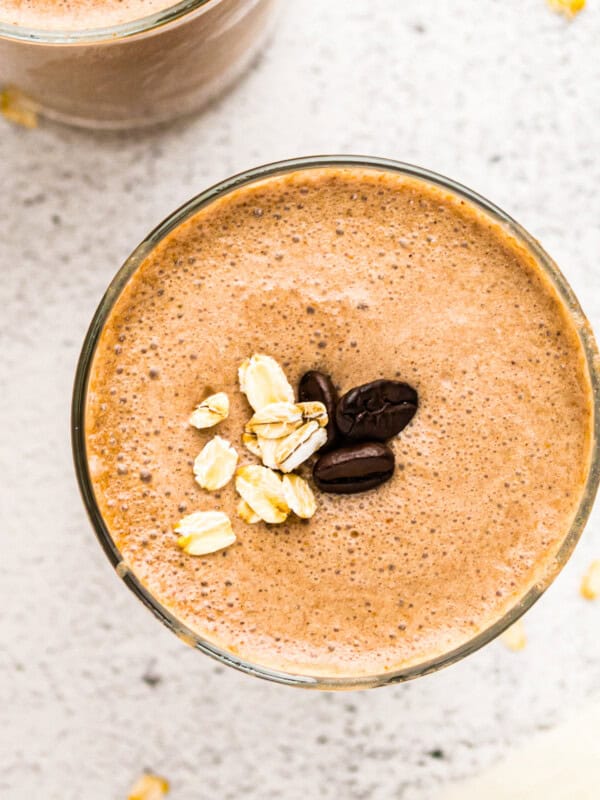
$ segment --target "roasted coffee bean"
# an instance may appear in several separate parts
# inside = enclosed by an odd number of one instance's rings
[[[328,375],[317,371],[309,371],[302,376],[299,385],[299,399],[301,402],[310,401],[318,401],[324,404],[328,413],[329,421],[326,427],[327,435],[327,441],[320,450],[323,451],[329,449],[335,444],[338,437],[335,421],[335,416],[338,399],[338,395],[331,379]]]
[[[320,456],[314,465],[313,474],[315,483],[321,491],[330,493],[343,494],[359,493],[378,486],[391,478],[395,468],[395,459],[393,451],[387,446],[378,442],[365,442],[339,448]]]
[[[336,420],[337,428],[344,437],[353,440],[372,440],[383,441],[388,440],[397,434],[410,422],[418,408],[418,396],[416,391],[406,383],[389,380],[377,380],[352,389],[341,398],[336,408]]]

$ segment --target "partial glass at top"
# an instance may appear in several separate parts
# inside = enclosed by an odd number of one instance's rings
[[[68,124],[86,127],[114,129],[146,126],[194,112],[227,89],[247,68],[272,32],[278,1],[273,0],[193,0],[174,4],[158,0],[73,0],[59,4],[46,0],[24,4],[16,0],[1,0],[0,5],[0,59],[3,83],[8,91],[4,103],[11,102],[11,110],[38,113]]]
[[[530,607],[558,573],[581,535],[598,485],[597,352],[591,330],[567,282],[546,253],[518,224],[483,198],[439,175],[394,161],[342,156],[303,159],[266,166],[234,177],[200,194],[162,223],[133,253],[110,285],[87,334],[77,373],[73,406],[73,451],[83,498],[102,546],[124,581],[159,618],[188,644],[240,670],[275,681],[314,688],[363,688],[409,679],[451,664],[490,641]],[[266,352],[280,361],[294,391],[307,368],[328,372],[341,393],[380,377],[404,381],[418,391],[419,407],[409,424],[389,442],[397,465],[391,479],[368,492],[341,496],[314,488],[309,464],[299,468],[314,490],[318,509],[308,522],[289,517],[280,525],[248,524],[236,517],[237,496],[232,482],[216,495],[195,485],[190,463],[215,432],[232,443],[243,464],[254,460],[240,442],[241,433],[251,414],[237,383],[237,366],[254,352]],[[197,557],[179,550],[173,528],[181,517],[202,507],[227,512],[238,540],[219,554]],[[214,430],[198,431],[186,425],[190,412],[209,390],[226,392],[231,402],[230,416]],[[175,315],[166,309],[165,296],[174,298]]]

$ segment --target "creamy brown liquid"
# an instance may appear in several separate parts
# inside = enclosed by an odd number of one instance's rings
[[[32,28],[40,28],[46,30],[81,30],[114,26],[149,16],[176,4],[173,0],[0,0],[0,20],[9,24]]]
[[[188,626],[217,645],[262,665],[303,673],[351,676],[380,673],[435,657],[458,646],[497,619],[548,571],[575,514],[588,469],[591,416],[589,383],[575,326],[531,257],[515,240],[468,203],[419,181],[375,170],[331,168],[298,172],[239,189],[201,211],[170,234],[143,262],[116,304],[103,332],[93,364],[87,407],[88,452],[98,504],[124,560],[158,600]],[[318,495],[319,510],[308,523],[291,518],[283,526],[247,525],[234,514],[237,498],[232,484],[214,495],[195,485],[190,465],[213,431],[197,432],[186,423],[192,408],[211,390],[225,390],[232,400],[231,416],[217,431],[234,443],[244,464],[256,460],[242,448],[239,437],[251,411],[235,380],[239,363],[256,351],[278,358],[295,386],[306,369],[330,372],[341,391],[380,377],[406,380],[419,391],[420,409],[411,423],[392,444],[398,465],[392,481],[375,490],[354,496]],[[196,559],[179,551],[173,527],[183,513],[214,508],[230,513],[239,542],[221,553]]]

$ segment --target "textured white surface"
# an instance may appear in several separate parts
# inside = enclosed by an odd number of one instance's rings
[[[574,716],[569,722],[535,735],[532,740],[521,747],[512,749],[508,758],[502,761],[471,780],[454,784],[443,794],[443,800],[563,800],[597,800],[600,783],[600,703]]]
[[[47,124],[30,133],[0,121],[0,529],[3,535],[0,562],[0,796],[5,800],[122,800],[130,783],[146,765],[171,778],[173,800],[348,798],[352,800],[431,800],[445,784],[491,763],[536,730],[556,723],[600,692],[600,607],[577,596],[580,577],[591,558],[600,556],[600,512],[595,515],[570,565],[526,619],[530,645],[516,655],[497,642],[459,665],[411,684],[359,694],[317,694],[269,685],[228,670],[184,646],[158,624],[113,575],[92,534],[77,493],[70,460],[68,422],[72,376],[83,334],[102,292],[124,257],[163,216],[202,188],[247,166],[294,155],[324,152],[359,152],[405,159],[448,174],[492,198],[538,236],[566,272],[596,328],[600,330],[600,8],[597,0],[571,25],[550,12],[542,0],[372,0],[368,2],[289,0],[277,34],[261,61],[237,87],[200,117],[144,134],[99,135]]]

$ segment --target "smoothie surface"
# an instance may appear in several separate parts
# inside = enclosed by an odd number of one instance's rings
[[[125,562],[160,603],[206,640],[253,663],[294,673],[346,677],[380,674],[433,659],[455,648],[496,621],[550,571],[578,507],[589,467],[592,415],[590,382],[575,324],[531,255],[507,232],[469,202],[423,181],[378,169],[331,167],[298,171],[239,188],[208,205],[173,231],[149,254],[127,284],[107,320],[93,360],[86,410],[86,438],[91,475],[99,508]],[[390,443],[397,462],[393,479],[375,490],[350,496],[317,493],[318,511],[308,522],[291,517],[282,525],[247,524],[237,517],[234,483],[215,493],[204,492],[194,481],[192,462],[214,432],[231,441],[243,464],[258,462],[241,444],[241,434],[251,412],[237,381],[237,367],[253,353],[268,353],[281,364],[294,388],[307,369],[329,373],[341,392],[379,377],[405,381],[418,390],[421,405],[412,422]],[[214,508],[229,514],[238,540],[231,548],[195,558],[179,550],[173,527],[184,514]],[[230,395],[231,415],[214,430],[198,431],[188,425],[189,413],[208,393],[220,391]]]

